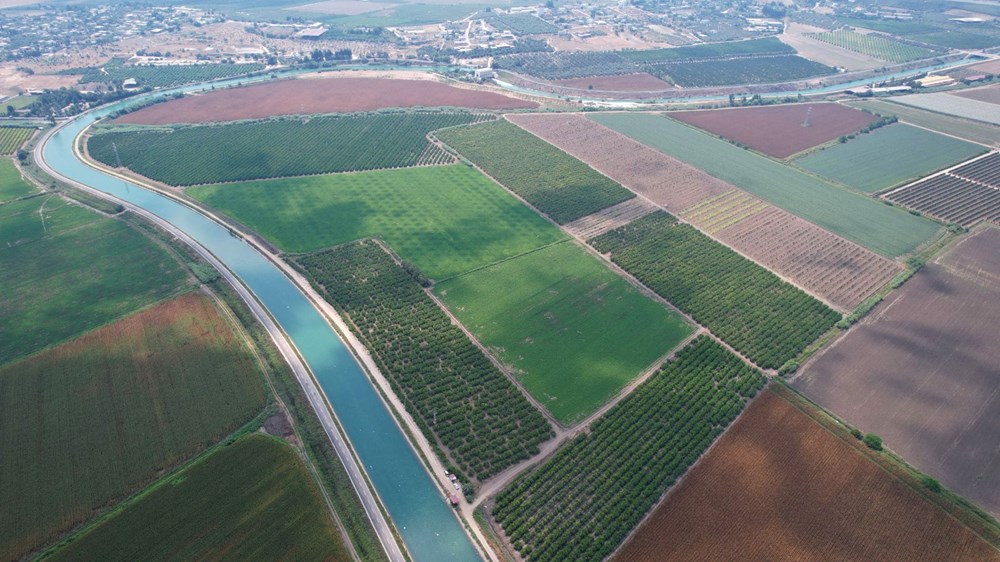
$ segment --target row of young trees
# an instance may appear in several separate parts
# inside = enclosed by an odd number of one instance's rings
[[[840,319],[840,315],[816,299],[784,281],[769,271],[687,225],[680,224],[667,213],[657,212],[589,241],[600,252],[611,253],[612,260],[658,294],[689,314],[723,340],[764,368],[776,368],[794,357]]]
[[[391,382],[394,390],[431,440],[436,436],[464,476],[482,480],[538,452],[538,445],[553,436],[552,429],[544,418],[429,297],[419,285],[425,279],[415,268],[398,265],[379,245],[371,241],[360,241],[302,257],[298,261],[328,300],[348,317],[358,335]]]
[[[613,551],[663,494],[705,450],[765,384],[765,378],[758,370],[751,368],[707,336],[701,336],[592,426],[590,431],[574,439],[545,464],[517,479],[498,496],[492,513],[516,549],[528,560],[552,560],[599,561]]]

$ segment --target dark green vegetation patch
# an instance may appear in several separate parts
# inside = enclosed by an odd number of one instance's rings
[[[121,221],[107,219],[53,195],[46,195],[0,205],[0,364],[72,337],[178,292],[187,284],[184,271],[163,250],[153,245]]]
[[[235,76],[263,70],[265,65],[256,63],[238,64],[219,64],[139,66],[133,65],[125,65],[122,59],[114,58],[102,66],[84,69],[80,83],[104,82],[119,85],[126,80],[134,78],[141,87],[165,88],[188,83],[201,82]]]
[[[794,357],[841,318],[839,314],[762,267],[709,238],[689,225],[681,224],[665,212],[657,212],[592,240],[593,246],[601,252],[611,254],[612,260],[671,303],[685,311],[720,338],[764,368],[776,368]]]
[[[649,65],[644,69],[651,74],[685,87],[705,87],[742,84],[762,84],[786,82],[816,76],[836,73],[834,68],[795,55],[781,55],[714,60],[703,60]]]
[[[110,166],[121,164],[144,176],[173,185],[189,185],[338,172],[415,166],[428,144],[426,134],[433,130],[482,120],[485,116],[467,113],[418,113],[357,114],[339,117],[290,118],[219,125],[204,125],[180,127],[170,130],[159,128],[150,131],[134,130],[97,134],[90,138],[87,145],[91,156]]]
[[[251,435],[222,448],[168,480],[154,490],[56,553],[52,560],[349,560],[350,556],[341,543],[329,514],[309,474],[291,447],[267,436]]]
[[[743,55],[784,54],[795,54],[795,49],[774,37],[752,40],[715,43],[662,49],[625,51],[621,52],[620,56],[633,62],[646,63],[728,57]]]
[[[511,369],[527,390],[561,422],[570,423],[592,413],[651,365],[683,341],[693,330],[680,316],[645,295],[572,241],[551,246],[436,284],[435,291],[461,321]]]
[[[538,445],[553,435],[548,423],[520,392],[463,333],[420,287],[418,274],[395,263],[390,255],[372,241],[363,241],[297,259],[310,275],[321,293],[347,317],[362,340],[426,435],[437,438],[457,467],[471,477],[482,480],[538,452]]]
[[[661,116],[617,113],[593,115],[591,119],[732,184],[836,234],[886,256],[896,257],[913,251],[935,234],[941,227],[930,220],[912,215],[903,210],[887,206],[873,199],[839,187],[802,171],[741,148],[687,125]]]
[[[4,126],[0,128],[0,155],[8,155],[12,154],[31,136],[35,129],[27,127],[14,127]]]
[[[633,193],[559,149],[505,120],[475,126],[450,129],[436,134],[440,139],[558,223],[563,224],[634,197]]]
[[[590,432],[573,439],[545,464],[517,479],[497,497],[493,515],[515,547],[528,560],[552,560],[599,561],[612,552],[660,498],[738,414],[764,384],[764,376],[703,335],[590,427]]]
[[[455,165],[349,174],[343,174],[194,187],[188,190],[188,194],[246,224],[285,250],[295,252],[313,251],[362,238],[378,237],[433,279],[442,279],[516,255],[565,238],[562,233],[477,171],[466,166]]]
[[[229,434],[255,416],[265,406],[265,394],[252,354],[237,338],[210,300],[193,292],[104,327],[68,343],[0,369],[0,489],[4,490],[0,510],[0,560],[16,559],[91,516],[98,510],[141,488],[162,472]],[[102,259],[113,254],[129,265],[122,255],[120,237],[115,248],[100,247]],[[79,304],[112,300],[112,292],[80,298]],[[47,309],[51,321],[64,320],[65,315]],[[48,293],[35,289],[42,299]]]

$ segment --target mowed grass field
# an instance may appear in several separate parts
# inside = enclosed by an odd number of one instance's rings
[[[48,195],[0,205],[0,365],[48,346],[75,336],[185,289],[189,284],[185,272],[168,254],[122,222],[105,218],[54,195]]]
[[[93,560],[331,560],[346,561],[351,559],[334,527],[333,522],[308,472],[292,447],[268,436],[250,435],[216,451],[163,483],[137,501],[55,552],[50,559],[58,561]]]
[[[0,485],[4,499],[0,505],[0,560],[16,559],[92,516],[95,511],[141,488],[160,473],[227,435],[257,415],[267,402],[262,380],[250,350],[242,344],[210,300],[199,293],[190,293],[150,308],[27,359],[0,368],[0,468]]]
[[[617,562],[649,562],[665,560],[815,560],[1000,561],[1000,552],[938,507],[923,499],[919,494],[829,430],[774,391],[766,391],[756,399],[682,482],[675,488],[613,558]]]
[[[8,201],[31,194],[36,192],[36,188],[22,178],[20,173],[11,160],[5,159],[0,159],[0,203]]]
[[[461,165],[287,179],[196,187],[187,190],[188,194],[246,224],[285,250],[291,252],[307,252],[366,237],[381,237],[403,258],[414,263],[429,277],[443,279],[563,239],[564,235],[523,204],[474,169]]]
[[[795,164],[802,168],[867,193],[879,191],[954,165],[985,152],[987,148],[919,128],[901,124],[894,124],[854,138],[845,143],[836,144],[796,160]]]
[[[589,116],[595,121],[629,136],[638,141],[699,168],[716,177],[739,187],[771,203],[878,253],[891,257],[907,254],[935,235],[939,228],[938,224],[926,218],[914,216],[901,209],[890,207],[868,197],[839,187],[786,165],[738,147],[681,123],[658,115],[615,113]]]
[[[434,290],[462,322],[506,364],[512,367],[525,388],[561,422],[570,423],[592,412],[642,371],[685,339],[693,330],[680,316],[645,296],[574,243],[564,242],[437,284]]]

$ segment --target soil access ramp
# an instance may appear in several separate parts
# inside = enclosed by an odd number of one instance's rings
[[[94,121],[123,106],[118,103],[68,121],[45,137],[35,150],[35,158],[48,173],[76,187],[112,198],[161,226],[198,251],[230,280],[271,334],[298,377],[346,467],[383,544],[392,559],[403,559],[403,553],[393,538],[390,525],[378,505],[379,498],[395,524],[411,557],[416,560],[474,560],[480,557],[411,446],[355,358],[326,318],[314,306],[300,288],[260,251],[202,213],[175,200],[82,163],[74,146],[77,136]]]

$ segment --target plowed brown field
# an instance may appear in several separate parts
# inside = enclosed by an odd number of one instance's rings
[[[517,114],[506,118],[561,149],[697,227],[716,239],[788,279],[840,309],[849,310],[891,279],[901,268],[898,264],[746,193],[691,166],[641,144],[580,115],[558,114]]]
[[[954,93],[954,95],[976,100],[1000,105],[1000,87],[993,85],[983,88],[979,88],[959,91]]]
[[[954,560],[999,561],[1000,553],[962,525],[778,395],[768,390],[758,398],[674,490],[613,558],[620,562],[674,560],[816,560],[861,561],[880,560],[933,561]]]
[[[1000,231],[989,229],[961,243],[937,264],[929,264],[869,314],[863,322],[808,364],[794,385],[813,400],[864,431],[879,434],[887,446],[923,472],[931,474],[949,488],[965,496],[996,516],[1000,514],[1000,340],[996,325],[1000,314]]]
[[[200,123],[261,118],[278,115],[363,112],[386,108],[435,107],[443,106],[473,109],[504,109],[537,108],[538,104],[490,92],[456,87],[428,80],[410,80],[352,77],[284,80],[191,96],[151,106],[118,118],[117,123],[156,125],[176,123]]]
[[[765,154],[778,158],[785,158],[807,149],[857,131],[877,119],[873,115],[835,103],[808,103],[770,106],[712,110],[670,112],[669,116],[726,138],[737,141]]]

